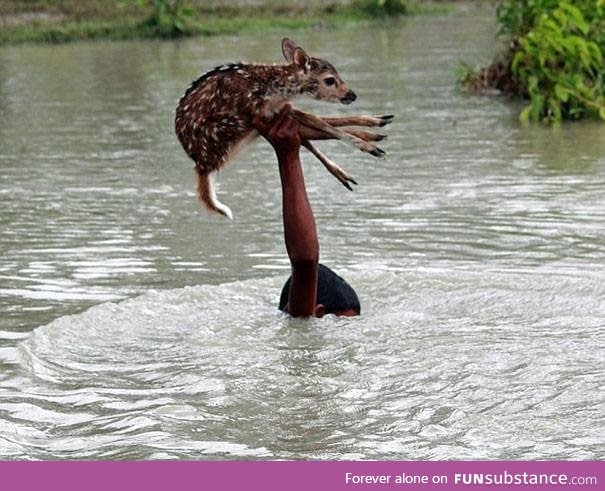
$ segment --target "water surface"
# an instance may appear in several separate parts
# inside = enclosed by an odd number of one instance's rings
[[[379,28],[362,26],[332,31],[304,31],[292,36],[311,52],[330,58],[360,98],[347,108],[300,101],[303,106],[324,113],[395,113],[398,119],[389,129],[388,160],[375,160],[334,141],[319,146],[354,175],[360,184],[351,194],[309,156],[302,162],[319,231],[322,260],[352,283],[361,298],[363,316],[351,319],[294,320],[277,313],[276,303],[289,267],[283,244],[278,171],[269,145],[260,142],[219,175],[219,197],[234,210],[234,222],[204,214],[194,199],[192,166],[172,134],[173,107],[185,88],[200,72],[229,60],[279,61],[281,33],[168,42],[85,43],[60,46],[3,47],[0,55],[0,459],[600,459],[604,458],[605,314],[605,127],[596,123],[567,125],[554,129],[520,127],[515,117],[519,106],[502,98],[469,96],[456,91],[453,81],[458,60],[489,60],[495,50],[491,10],[459,11],[451,15],[414,17]]]

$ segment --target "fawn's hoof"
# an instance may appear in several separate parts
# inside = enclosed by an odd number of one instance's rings
[[[391,123],[393,120],[395,116],[393,115],[383,115],[378,117],[380,121],[379,124],[380,127],[386,126],[386,125]]]
[[[345,175],[340,175],[338,178],[339,180],[348,190],[353,191],[353,189],[350,184],[358,185],[357,181],[356,181],[348,174],[343,174]]]
[[[377,147],[375,147],[369,151],[370,154],[376,157],[382,157],[386,155],[386,152],[385,152],[381,149]]]

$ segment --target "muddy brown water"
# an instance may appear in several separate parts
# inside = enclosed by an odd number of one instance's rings
[[[319,146],[354,175],[360,185],[350,194],[310,157],[304,156],[305,174],[318,225],[322,260],[353,284],[362,301],[363,316],[345,319],[293,320],[277,313],[276,302],[289,269],[282,238],[278,171],[270,147],[261,141],[218,176],[219,195],[235,212],[234,222],[203,214],[194,198],[192,166],[172,133],[173,108],[189,82],[205,70],[229,60],[279,61],[281,33],[168,42],[88,43],[0,48],[0,459],[604,459],[605,233],[605,126],[594,123],[566,125],[556,129],[521,127],[515,118],[520,106],[500,98],[467,96],[455,90],[454,72],[459,60],[488,61],[494,52],[492,11],[478,9],[437,16],[420,16],[384,25],[289,33],[310,51],[330,59],[358,95],[358,102],[347,108],[300,101],[303,106],[323,113],[396,113],[397,119],[388,130],[387,160],[375,160],[334,141]]]

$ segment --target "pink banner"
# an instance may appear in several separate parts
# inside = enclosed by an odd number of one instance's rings
[[[456,462],[210,462],[0,462],[0,489],[14,491],[113,491],[118,490],[173,491],[230,491],[234,490],[295,491],[329,490],[333,491],[440,490],[562,490],[567,488],[582,491],[605,489],[605,464],[601,462]]]

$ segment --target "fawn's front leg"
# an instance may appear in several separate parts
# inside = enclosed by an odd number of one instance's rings
[[[334,127],[353,126],[376,127],[382,127],[391,123],[394,118],[394,115],[383,115],[375,116],[360,115],[356,116],[337,116],[333,117],[325,116],[321,116],[321,119],[325,122]]]
[[[360,139],[366,141],[380,141],[386,139],[388,135],[350,128],[351,126],[372,127],[383,127],[392,122],[394,115],[380,115],[374,116],[360,115],[354,116],[319,116],[322,120],[331,126],[336,127],[344,127],[343,131]],[[310,139],[332,139],[336,137],[327,134],[321,131],[317,130]]]
[[[301,123],[306,126],[320,131],[342,141],[348,142],[357,148],[374,156],[381,157],[385,155],[384,151],[370,142],[362,139],[354,135],[332,126],[321,118],[311,113],[304,112],[293,108],[292,111],[292,115]]]

